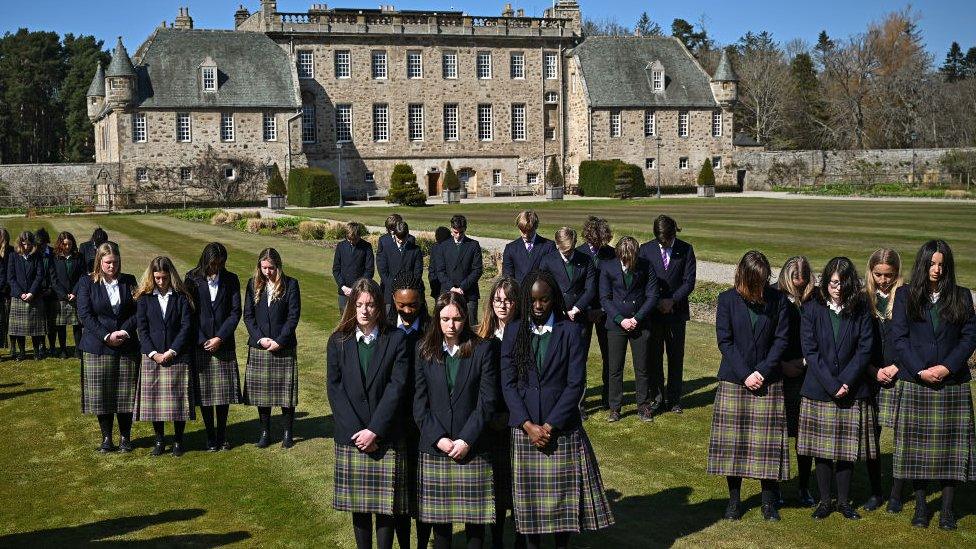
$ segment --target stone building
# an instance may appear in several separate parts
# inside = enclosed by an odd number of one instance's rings
[[[348,198],[384,193],[395,163],[408,163],[430,195],[439,194],[446,164],[450,161],[470,194],[487,195],[517,190],[541,192],[548,163],[557,162],[573,187],[581,160],[617,158],[644,166],[648,183],[683,184],[693,181],[703,159],[715,160],[720,183],[728,183],[733,130],[729,107],[736,96],[735,76],[726,58],[711,79],[679,41],[671,38],[583,37],[580,6],[573,0],[559,0],[538,19],[506,5],[501,17],[480,17],[454,11],[399,11],[388,5],[375,9],[345,9],[316,4],[303,13],[279,12],[275,1],[264,0],[253,14],[242,6],[234,15],[234,30],[195,30],[187,8],[181,8],[175,23],[161,26],[138,48],[131,62],[120,40],[108,70],[98,69],[89,94],[90,115],[94,121],[98,162],[118,162],[124,189],[151,190],[169,185],[193,187],[193,168],[208,147],[226,158],[227,176],[234,177],[234,158],[245,158],[257,166],[278,165],[282,170],[307,165],[326,168],[337,174]],[[655,132],[647,133],[648,113],[652,113]]]

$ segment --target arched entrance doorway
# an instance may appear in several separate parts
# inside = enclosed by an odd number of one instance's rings
[[[457,173],[462,191],[462,197],[464,197],[467,192],[473,195],[477,195],[478,189],[477,172],[471,168],[467,167],[460,168]]]

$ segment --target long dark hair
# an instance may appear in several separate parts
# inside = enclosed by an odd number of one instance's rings
[[[832,274],[837,273],[840,280],[840,286],[841,304],[843,308],[841,312],[841,316],[850,316],[859,311],[864,301],[864,295],[856,268],[851,260],[846,257],[833,257],[823,269],[817,294],[818,298],[823,305],[832,301],[828,290]]]
[[[547,285],[551,293],[552,303],[552,312],[557,322],[565,318],[565,306],[562,294],[552,274],[547,271],[532,270],[522,282],[519,308],[520,320],[513,349],[513,358],[519,377],[523,379],[527,376],[527,372],[535,367],[536,358],[532,348],[531,334],[532,318],[532,289],[536,282],[541,282]]]
[[[77,243],[73,234],[67,231],[62,231],[58,236],[56,241],[55,252],[56,256],[66,258],[70,258],[76,256],[78,253]]]
[[[751,304],[763,305],[765,301],[765,290],[768,286],[771,273],[771,267],[765,255],[758,251],[752,250],[745,253],[738,264],[734,277],[734,287],[741,297]]]
[[[908,311],[911,318],[916,321],[924,319],[930,301],[929,272],[931,261],[935,253],[941,253],[943,257],[942,275],[936,286],[936,290],[939,294],[940,314],[941,319],[948,323],[960,324],[966,321],[973,312],[967,309],[967,303],[961,294],[962,288],[958,287],[956,281],[953,255],[950,247],[943,239],[927,241],[919,250],[916,256],[909,285]]]
[[[431,321],[421,342],[419,352],[421,358],[430,361],[443,362],[443,351],[444,335],[440,325],[440,315],[443,309],[452,305],[456,307],[460,316],[465,321],[459,337],[459,357],[464,358],[470,357],[475,346],[480,340],[468,322],[468,312],[465,298],[459,294],[450,291],[444,293],[436,300]]]
[[[201,254],[196,267],[189,271],[188,275],[197,278],[205,279],[209,276],[217,274],[219,265],[226,262],[228,258],[228,253],[226,247],[222,244],[218,242],[211,242],[206,245]]]

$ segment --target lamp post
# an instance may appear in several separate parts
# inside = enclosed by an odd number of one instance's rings
[[[657,149],[657,155],[655,159],[656,169],[657,173],[656,182],[657,187],[656,192],[656,196],[659,200],[661,197],[661,161],[660,152],[662,139],[659,135],[655,138]]]
[[[917,135],[913,129],[910,134],[910,138],[912,149],[912,186],[918,186],[916,168],[916,151],[915,151]]]
[[[342,188],[343,171],[342,168],[342,143],[337,141],[336,147],[338,154],[338,169],[339,173],[338,176],[339,198],[339,206],[340,208],[344,206],[344,202]]]

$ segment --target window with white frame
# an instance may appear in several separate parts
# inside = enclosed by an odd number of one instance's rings
[[[143,167],[139,167],[135,169],[136,177],[137,182],[149,182],[149,173],[147,168]]]
[[[654,111],[650,110],[646,110],[644,114],[644,133],[645,137],[651,137],[656,135],[656,116]]]
[[[554,104],[558,102],[558,93],[553,91],[549,91],[544,94],[544,102],[550,104]]]
[[[652,91],[664,91],[664,72],[659,70],[653,70],[652,73]]]
[[[558,79],[558,58],[556,53],[550,52],[546,52],[544,55],[544,73],[545,79]]]
[[[721,169],[722,167],[722,157],[720,156],[713,156],[712,159],[712,165],[713,169]]]
[[[275,115],[272,113],[264,113],[263,118],[263,137],[265,141],[277,141],[277,121]]]
[[[656,159],[654,158],[646,158],[645,161],[645,169],[647,169],[651,170],[656,169]]]
[[[478,132],[479,140],[484,141],[491,141],[493,138],[493,106],[489,104],[478,104]]]
[[[335,112],[335,120],[336,142],[339,143],[352,141],[352,106],[347,104],[336,105]]]
[[[610,137],[615,138],[620,137],[622,132],[621,121],[621,113],[618,109],[610,112]]]
[[[711,132],[713,137],[722,137],[722,113],[718,111],[712,113],[712,130]]]
[[[527,185],[532,186],[536,185],[538,182],[538,173],[529,173],[526,175],[526,179]]]
[[[407,77],[410,79],[419,79],[423,77],[422,58],[422,53],[419,51],[409,51],[407,54]]]
[[[314,57],[312,51],[299,51],[297,54],[297,65],[298,77],[304,79],[309,79],[314,78]]]
[[[375,183],[375,177],[374,172],[370,171],[366,171],[365,173],[364,171],[364,183],[368,185],[374,185]]]
[[[139,143],[143,143],[147,142],[148,137],[146,113],[137,113],[132,115],[132,137],[134,142]]]
[[[459,108],[457,104],[445,104],[443,117],[444,137],[444,141],[458,141],[459,137],[458,118],[459,112]]]
[[[217,91],[217,71],[216,67],[203,67],[201,70],[201,74],[203,90],[209,92]]]
[[[442,56],[442,68],[443,78],[448,79],[456,79],[458,76],[458,56],[456,52],[445,52]]]
[[[550,141],[555,140],[556,136],[556,131],[554,127],[547,127],[545,130],[545,139]]]
[[[493,169],[492,172],[492,181],[493,185],[502,185],[502,172],[498,169]]]
[[[180,167],[180,181],[192,181],[192,168],[188,167]]]
[[[686,110],[679,113],[678,118],[678,137],[688,137],[689,133],[689,114]]]
[[[524,141],[526,138],[526,104],[512,104],[511,111],[511,134],[513,141]]]
[[[232,181],[236,179],[237,175],[236,168],[232,166],[228,165],[223,167],[224,176],[228,181]]]
[[[510,57],[510,77],[513,79],[525,79],[525,56],[523,52],[513,52]]]
[[[424,109],[422,104],[410,104],[408,107],[408,137],[410,141],[424,141]]]
[[[373,51],[371,57],[371,71],[373,79],[384,79],[388,78],[387,51]]]
[[[478,52],[476,65],[477,71],[477,79],[492,79],[492,56],[490,52]]]
[[[315,110],[315,104],[304,104],[302,110],[302,131],[301,129],[303,143],[315,143],[317,140],[317,132]]]
[[[349,50],[337,50],[335,53],[335,77],[340,79],[351,78],[351,55]]]
[[[220,126],[220,135],[221,141],[228,142],[234,141],[235,137],[235,133],[234,118],[232,113],[221,113]]]
[[[688,157],[680,157],[679,160],[679,169],[683,170],[687,170],[689,167],[689,161]]]
[[[374,104],[372,110],[373,122],[373,140],[377,142],[387,142],[389,139],[389,109],[387,104]]]
[[[192,139],[191,118],[189,113],[177,113],[176,118],[176,140],[179,142],[190,142]]]

